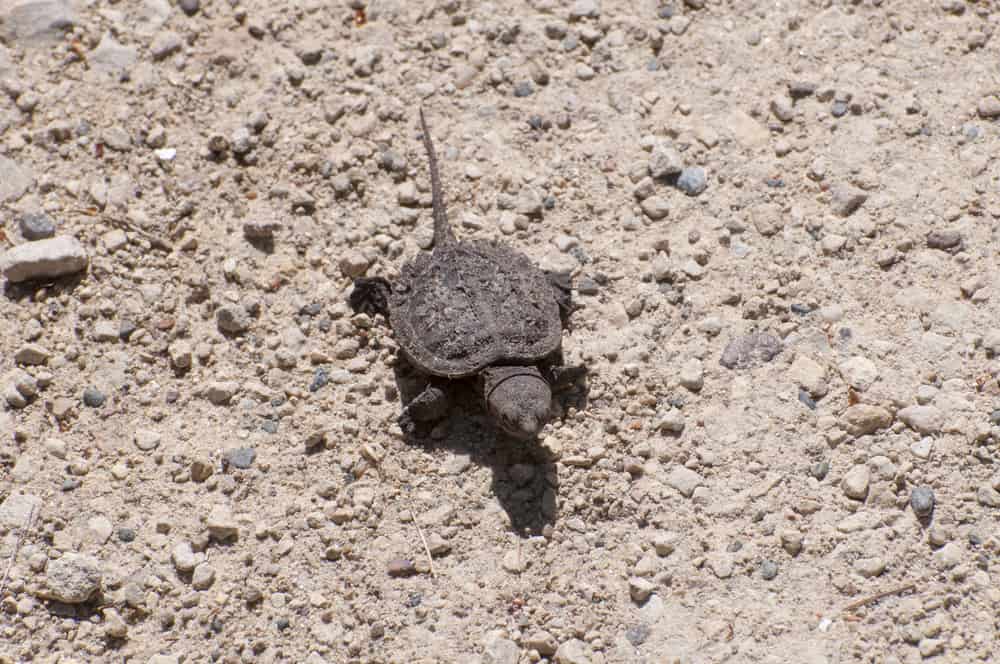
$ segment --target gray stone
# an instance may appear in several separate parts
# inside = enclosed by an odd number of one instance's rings
[[[24,344],[15,354],[14,359],[17,364],[27,366],[32,366],[45,365],[49,360],[52,354],[47,349],[36,344]]]
[[[587,18],[597,19],[601,13],[601,5],[599,0],[576,0],[571,7],[569,14],[570,20],[575,21]]]
[[[679,153],[671,146],[662,144],[658,144],[653,149],[650,156],[648,167],[649,172],[652,177],[658,179],[666,178],[680,173],[683,169],[683,161]]]
[[[40,279],[51,279],[81,271],[87,267],[88,258],[83,246],[72,236],[61,236],[54,238],[25,243],[15,247],[0,255],[0,271],[11,282],[19,282]]]
[[[76,604],[88,601],[100,591],[103,577],[103,572],[101,564],[96,558],[88,555],[68,552],[61,557],[48,563],[46,578],[48,588],[46,595],[58,601],[70,604]]]
[[[239,334],[245,332],[250,328],[252,320],[250,315],[243,306],[236,305],[227,305],[219,308],[216,313],[217,328],[221,331],[232,334]]]
[[[32,212],[21,215],[18,220],[18,224],[21,235],[28,241],[34,241],[51,238],[55,235],[56,228],[54,223],[50,216],[43,212]]]
[[[524,644],[527,649],[535,650],[544,657],[550,657],[555,654],[557,647],[557,642],[554,636],[546,631],[536,631],[529,634],[524,640]]]
[[[926,245],[930,248],[948,252],[954,251],[958,249],[962,243],[962,235],[960,231],[954,230],[935,230],[927,234],[926,241]]]
[[[220,406],[228,405],[239,388],[239,384],[234,381],[212,381],[206,385],[203,392],[204,397],[213,404]]]
[[[0,37],[24,47],[45,46],[54,41],[61,39],[64,33],[75,24],[76,19],[69,0],[4,0],[0,5]]]
[[[977,499],[980,504],[986,507],[996,508],[1000,506],[1000,492],[990,486],[984,485],[977,490]]]
[[[483,656],[483,664],[517,664],[520,656],[520,649],[517,644],[510,640],[505,638],[494,638],[485,645]]]
[[[768,333],[754,332],[734,339],[726,346],[720,359],[720,365],[730,369],[745,369],[760,363],[769,362],[782,351],[782,343],[778,338]]]
[[[190,542],[185,541],[177,544],[173,549],[171,553],[171,558],[177,571],[184,573],[189,573],[193,571],[198,564],[204,560],[204,554],[196,554],[193,550]]]
[[[29,167],[23,166],[0,154],[0,204],[17,201],[34,184],[34,174]]]
[[[702,362],[696,358],[692,358],[683,364],[680,370],[679,377],[680,384],[687,389],[696,392],[701,390],[704,384],[704,370]]]
[[[765,560],[760,563],[760,568],[761,577],[766,580],[773,580],[777,575],[779,571],[779,566],[773,561],[769,560]]]
[[[582,641],[578,639],[570,639],[559,646],[554,656],[554,660],[556,664],[591,664],[591,658],[588,651],[587,645]]]
[[[660,196],[650,196],[641,202],[641,207],[644,213],[652,220],[656,221],[664,218],[669,214],[670,208],[669,202],[664,198]]]
[[[704,192],[707,188],[707,178],[704,169],[700,167],[688,167],[683,169],[676,183],[676,187],[689,196],[696,196]]]
[[[171,31],[164,31],[156,36],[150,48],[151,54],[155,60],[160,60],[165,58],[180,50],[183,45],[183,41],[181,37],[178,33]]]
[[[203,562],[196,566],[192,575],[192,587],[197,590],[206,590],[214,584],[216,574],[215,570],[209,563]]]
[[[237,448],[226,451],[224,458],[228,464],[240,469],[245,469],[250,467],[255,459],[256,455],[256,451],[252,448]]]
[[[97,47],[88,54],[88,61],[95,70],[120,78],[129,72],[135,64],[138,58],[138,54],[135,48],[122,45],[109,32],[104,34]]]
[[[0,529],[9,530],[25,528],[32,514],[37,518],[42,504],[42,499],[36,495],[11,493],[0,506]]]
[[[855,561],[853,567],[856,572],[865,578],[873,578],[881,575],[885,570],[887,565],[884,559],[880,557],[869,557],[865,558],[860,558]]]
[[[843,217],[849,216],[853,213],[867,200],[868,196],[864,191],[850,185],[834,186],[831,190],[831,208],[834,214]]]
[[[198,12],[200,8],[200,0],[179,0],[178,5],[185,14],[191,16]]]
[[[924,486],[914,487],[911,493],[910,500],[910,504],[914,512],[918,518],[925,518],[931,515],[935,504],[935,496],[933,491],[930,487]]]
[[[83,391],[82,400],[85,406],[92,408],[100,408],[106,401],[106,395],[96,387],[90,386]]]
[[[841,374],[847,383],[855,389],[859,391],[866,391],[875,381],[878,377],[878,370],[874,363],[866,358],[859,356],[855,356],[843,362],[839,367]]]

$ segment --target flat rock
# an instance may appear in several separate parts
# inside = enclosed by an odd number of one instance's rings
[[[34,173],[28,166],[23,166],[4,156],[0,155],[0,203],[17,201],[34,184]]]
[[[69,0],[4,0],[0,5],[0,36],[23,47],[40,46],[60,39],[65,31],[75,25],[76,19]]]
[[[7,529],[22,528],[26,525],[33,510],[36,518],[43,502],[40,497],[30,494],[10,494],[0,506],[0,528]]]
[[[835,215],[846,217],[852,214],[867,200],[868,196],[864,191],[850,185],[842,185],[831,188],[831,208]]]
[[[100,591],[103,575],[102,564],[95,558],[88,555],[69,552],[59,558],[48,563],[46,578],[48,586],[47,595],[53,599],[70,604],[84,603],[93,597]]]
[[[669,486],[675,489],[684,496],[690,498],[696,487],[703,483],[703,477],[698,473],[692,470],[682,466],[678,466],[667,475],[666,482]]]
[[[39,279],[50,279],[78,272],[85,269],[88,263],[88,256],[83,246],[72,236],[61,236],[54,238],[25,243],[17,246],[0,255],[0,271],[11,282],[20,282]]]
[[[102,72],[119,77],[133,68],[138,58],[137,49],[120,44],[110,32],[104,34],[98,45],[88,56],[88,60],[93,68]]]

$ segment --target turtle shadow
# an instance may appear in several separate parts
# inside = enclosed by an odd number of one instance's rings
[[[44,297],[49,300],[63,294],[72,295],[90,274],[89,270],[79,272],[55,278],[32,280],[14,283],[7,281],[3,288],[3,294],[6,299],[14,303],[22,303],[26,301],[36,300],[40,293],[44,293]]]
[[[555,525],[558,515],[558,469],[552,454],[537,441],[521,441],[508,436],[494,426],[485,412],[471,380],[435,382],[449,395],[450,405],[447,415],[441,420],[432,423],[401,420],[405,443],[431,452],[440,450],[452,455],[466,455],[472,464],[489,468],[492,475],[491,490],[508,517],[511,530],[523,537],[540,536],[546,527]],[[394,368],[402,409],[428,385],[428,378],[415,372],[403,362]]]

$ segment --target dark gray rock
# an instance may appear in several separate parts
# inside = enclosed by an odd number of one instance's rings
[[[56,227],[54,222],[50,216],[43,212],[34,212],[21,215],[18,220],[19,229],[21,234],[26,240],[35,241],[53,237],[55,235]]]

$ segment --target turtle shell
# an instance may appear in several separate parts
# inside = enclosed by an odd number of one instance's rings
[[[545,274],[524,255],[504,245],[481,242],[461,242],[438,247],[431,253],[423,253],[404,266],[390,296],[390,323],[399,344],[416,368],[433,375],[451,378],[470,376],[493,364],[534,364],[560,348],[562,331],[559,307],[554,288]]]

